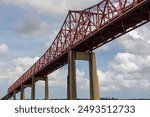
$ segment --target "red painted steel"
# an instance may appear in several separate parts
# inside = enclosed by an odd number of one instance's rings
[[[60,30],[55,39],[51,45],[41,58],[29,69],[8,89],[8,95],[12,95],[13,91],[18,89],[25,83],[30,83],[33,76],[46,76],[61,67],[67,64],[67,52],[72,49],[86,52],[91,51],[101,46],[134,29],[150,21],[150,0],[102,0],[101,2],[95,5],[84,10],[78,11],[69,11],[67,16]]]

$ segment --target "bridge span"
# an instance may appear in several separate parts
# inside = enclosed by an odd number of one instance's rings
[[[99,88],[98,80],[96,70],[96,64],[95,53],[91,52],[95,49],[123,35],[128,32],[137,28],[149,22],[150,20],[150,0],[101,0],[101,2],[95,5],[90,7],[83,10],[69,10],[65,20],[61,28],[53,42],[48,49],[38,61],[33,65],[8,89],[8,94],[2,99],[8,99],[12,97],[16,100],[16,93],[21,92],[20,99],[24,99],[24,89],[31,86],[31,99],[35,100],[35,82],[41,80],[45,80],[45,99],[49,99],[48,88],[48,78],[47,76],[56,70],[68,64],[67,90],[68,99],[77,99],[76,90],[76,74],[75,70],[76,68],[75,64],[75,60],[85,60],[89,61],[90,85],[90,95],[91,99],[100,99]]]

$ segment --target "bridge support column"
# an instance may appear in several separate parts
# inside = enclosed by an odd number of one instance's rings
[[[76,72],[75,68],[76,70],[75,63],[75,51],[70,51],[68,54],[68,80],[67,78],[68,82],[67,85],[68,83],[68,87],[67,92],[69,101],[70,100],[76,100],[77,96],[76,89]]]
[[[20,96],[20,100],[24,100],[24,85],[22,85],[21,88]]]
[[[90,80],[90,96],[92,100],[99,100],[100,98],[99,89],[99,85],[97,73],[96,64],[96,58],[94,53],[91,53],[90,56],[89,66]]]
[[[13,92],[13,100],[16,100],[16,93],[17,93],[15,89]]]
[[[84,60],[89,61],[89,69],[90,85],[90,97],[92,100],[96,100],[100,99],[99,88],[98,78],[97,75],[96,62],[96,58],[94,53],[88,53],[75,51],[71,50],[70,52],[69,50],[68,57],[68,70],[67,87],[67,95],[69,100],[73,100],[77,99],[76,84],[76,69],[75,60]]]
[[[48,81],[48,77],[45,77],[45,100],[49,100],[49,88]]]
[[[35,77],[32,77],[32,81],[31,94],[31,100],[35,100]]]
[[[32,100],[35,100],[35,82],[39,81],[40,80],[45,81],[45,100],[48,100],[49,98],[49,92],[48,81],[48,77],[32,77],[32,84],[31,97]]]

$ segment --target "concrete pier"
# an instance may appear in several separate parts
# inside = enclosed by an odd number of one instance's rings
[[[77,99],[76,82],[76,67],[75,60],[84,60],[89,61],[89,70],[90,82],[89,86],[90,84],[90,98],[93,100],[99,100],[100,98],[99,90],[99,86],[97,74],[96,64],[96,60],[95,53],[90,52],[92,53],[80,52],[71,50],[70,52],[69,50],[68,57],[68,75],[67,80],[68,84],[67,88],[67,92],[68,96],[67,94],[69,100],[75,100]]]

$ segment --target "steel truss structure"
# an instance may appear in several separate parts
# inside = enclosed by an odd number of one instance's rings
[[[56,37],[51,45],[48,49],[39,60],[20,77],[8,90],[8,95],[12,95],[14,90],[20,89],[22,84],[26,83],[30,83],[33,76],[46,76],[54,71],[67,64],[67,54],[69,50],[74,50],[84,52],[89,52],[107,43],[128,32],[150,21],[150,0],[102,0],[101,2],[93,6],[86,9],[80,11],[70,10],[67,15],[65,20],[61,28]]]

